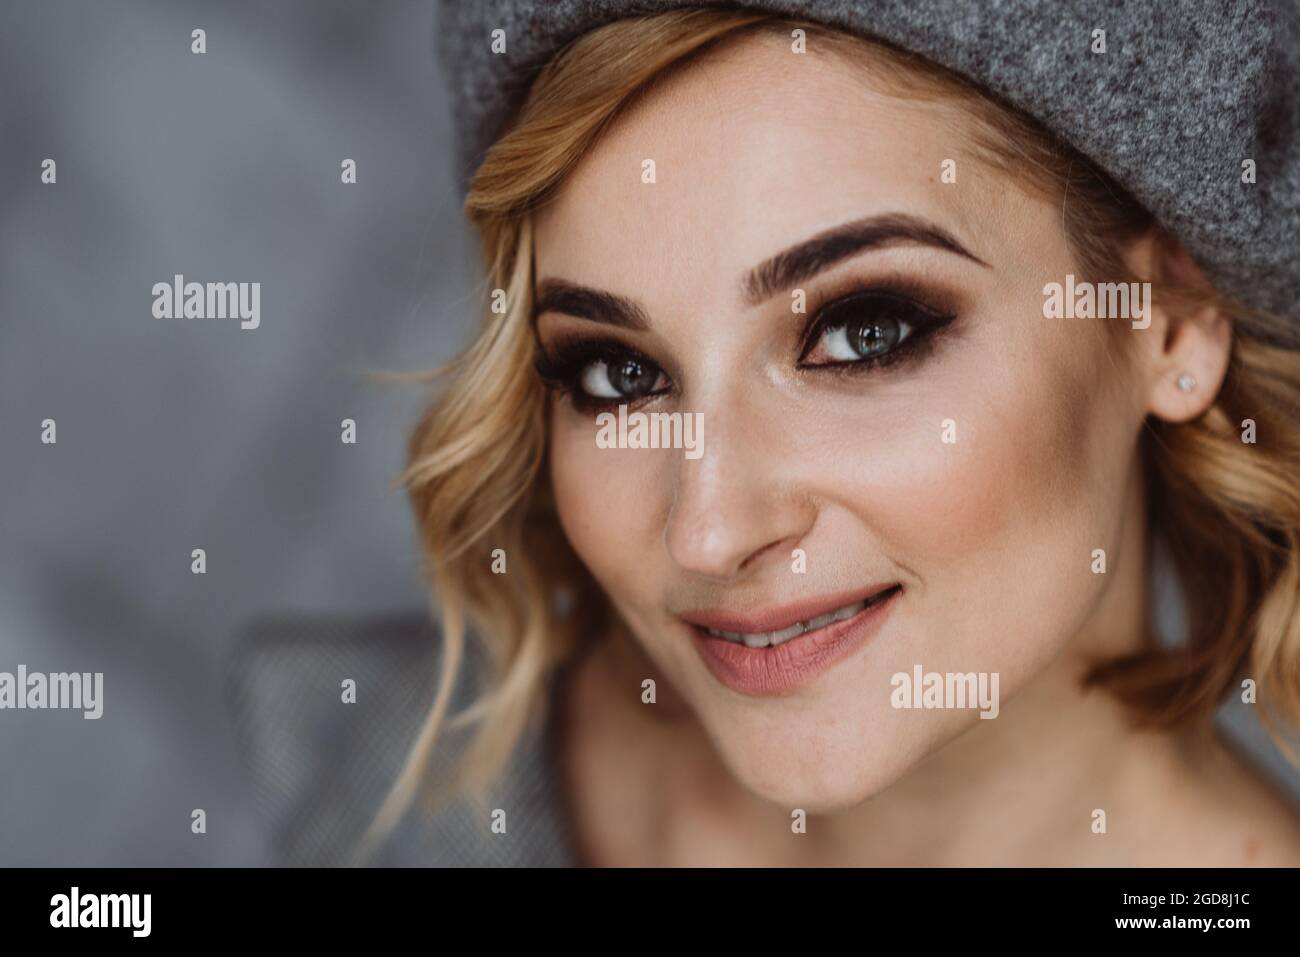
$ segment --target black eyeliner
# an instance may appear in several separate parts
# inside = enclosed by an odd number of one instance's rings
[[[622,404],[632,407],[663,393],[661,391],[638,396],[620,397],[596,397],[585,393],[577,382],[586,367],[597,360],[610,363],[632,359],[662,373],[662,368],[643,353],[612,337],[562,341],[548,350],[539,344],[533,365],[537,375],[548,388],[562,395],[567,395],[577,408],[587,413],[616,408]]]
[[[615,340],[594,338],[560,342],[549,350],[539,345],[533,366],[540,377],[549,384],[559,387],[570,386],[584,367],[594,361],[622,358],[633,358],[646,362],[650,362],[638,352]]]
[[[949,327],[957,317],[956,313],[929,305],[927,291],[921,283],[895,281],[861,286],[838,296],[817,308],[807,322],[801,334],[796,368],[803,373],[858,374],[891,367],[920,358],[933,348],[937,334]],[[663,394],[668,390],[627,397],[596,397],[584,392],[579,383],[582,373],[592,362],[603,361],[610,363],[632,360],[662,372],[662,367],[640,351],[613,337],[565,339],[547,349],[538,341],[533,365],[537,375],[548,389],[569,397],[577,409],[589,413],[616,408],[620,404],[637,405]],[[854,302],[869,308],[865,318],[870,318],[869,306],[889,305],[903,314],[894,316],[912,325],[912,333],[892,349],[879,355],[807,365],[803,361],[826,329],[852,321]],[[842,321],[837,313],[841,311],[848,313]]]
[[[908,357],[922,342],[957,319],[956,314],[931,306],[911,291],[905,291],[894,284],[864,286],[839,296],[819,307],[809,319],[801,336],[797,363],[801,364],[825,330],[842,324],[834,312],[846,309],[854,302],[877,303],[885,302],[902,307],[905,315],[901,317],[913,326],[913,333],[895,348],[879,356],[832,362],[800,367],[805,370],[848,368],[867,369],[889,367]]]

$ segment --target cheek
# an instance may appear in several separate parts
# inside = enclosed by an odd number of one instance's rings
[[[1106,358],[1087,340],[1059,329],[1030,332],[1019,348],[1006,350],[1001,362],[985,352],[979,362],[958,362],[917,393],[880,460],[861,469],[870,486],[841,470],[840,481],[856,493],[841,502],[876,539],[880,552],[916,576],[912,606],[920,617],[907,628],[907,640],[894,646],[887,674],[920,663],[937,671],[1000,671],[1003,694],[1015,688],[1057,654],[1081,628],[1105,587],[1106,578],[1091,572],[1093,548],[1110,548],[1121,513],[1132,448],[1126,444],[1125,411],[1098,384],[1107,373]]]
[[[567,406],[557,402],[549,415],[549,456],[551,479],[561,528],[575,552],[611,600],[625,613],[629,599],[635,605],[654,599],[656,581],[644,571],[650,548],[663,537],[659,502],[664,484],[670,480],[666,456],[681,453],[670,450],[620,449],[602,448],[596,445],[596,419],[575,413]]]

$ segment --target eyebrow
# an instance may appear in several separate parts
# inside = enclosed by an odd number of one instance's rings
[[[923,245],[953,253],[987,268],[991,267],[966,249],[952,234],[935,224],[912,215],[895,213],[868,217],[834,227],[784,251],[759,265],[748,274],[743,284],[744,294],[749,304],[755,305],[784,290],[789,289],[842,261],[865,250],[899,244]]]
[[[969,251],[950,233],[939,226],[916,216],[893,213],[867,217],[831,228],[768,259],[750,271],[742,282],[742,293],[749,305],[757,305],[781,291],[791,288],[842,261],[866,250],[901,244],[924,245],[955,254],[987,268],[992,267]],[[632,330],[647,330],[651,325],[643,308],[632,299],[556,278],[549,278],[539,282],[532,311],[533,323],[542,313],[553,312]]]
[[[579,285],[562,279],[547,279],[539,283],[532,312],[533,323],[544,312],[556,312],[592,321],[635,330],[647,330],[650,324],[644,310],[634,301],[625,297]]]

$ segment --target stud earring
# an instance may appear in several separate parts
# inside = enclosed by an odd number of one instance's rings
[[[1189,373],[1182,373],[1177,380],[1177,387],[1184,392],[1189,392],[1193,390],[1196,384],[1196,380]]]

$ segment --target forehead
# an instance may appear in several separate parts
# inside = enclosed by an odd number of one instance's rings
[[[658,82],[616,120],[535,218],[538,276],[557,276],[630,294],[671,276],[677,288],[689,291],[694,279],[734,275],[800,239],[848,220],[879,213],[906,212],[935,220],[980,254],[989,249],[1006,208],[993,172],[966,160],[971,121],[955,103],[929,97],[913,99],[882,86],[862,64],[816,48],[816,36],[808,38],[809,53],[796,54],[783,34],[760,33],[732,42]],[[945,159],[956,162],[956,183],[941,180]]]

